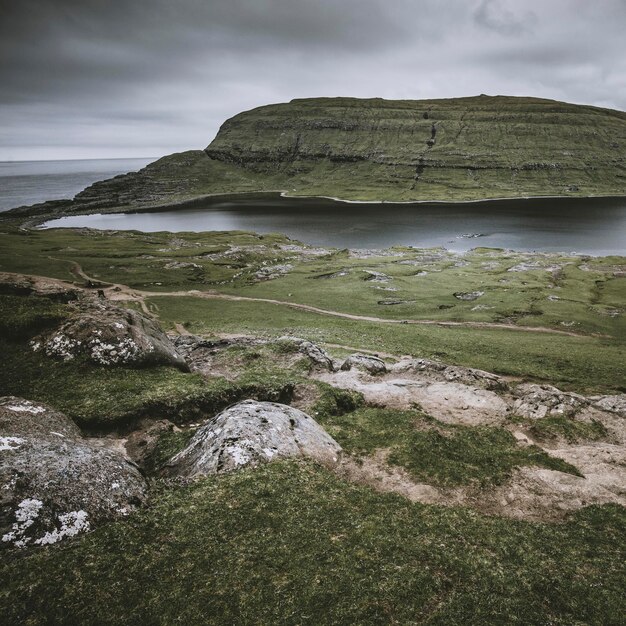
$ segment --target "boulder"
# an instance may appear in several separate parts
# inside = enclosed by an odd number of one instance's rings
[[[341,448],[316,421],[298,409],[277,403],[246,400],[227,409],[209,420],[199,429],[185,449],[173,457],[167,465],[168,473],[189,478],[232,471],[247,466],[253,466],[282,457],[309,457],[325,463],[336,463],[341,452]]]
[[[185,360],[178,352],[170,340],[157,324],[142,313],[119,307],[100,299],[83,298],[73,305],[74,313],[70,318],[54,331],[33,341],[31,345],[34,350],[42,350],[49,356],[70,360],[79,355],[85,355],[91,361],[99,365],[121,365],[134,366],[167,365],[174,366],[185,371],[189,369]]]
[[[387,369],[383,360],[378,357],[371,355],[359,353],[355,353],[348,357],[341,366],[341,370],[346,371],[353,369],[357,369],[362,370],[374,375],[386,373]]]
[[[514,414],[531,419],[540,419],[547,416],[573,416],[582,409],[589,405],[589,401],[584,397],[578,394],[561,391],[553,386],[524,383],[515,387],[513,393],[516,398],[512,408]]]
[[[82,437],[76,425],[64,415],[46,405],[14,397],[1,397],[0,403],[0,547],[21,547],[51,544],[89,530],[106,520],[127,515],[143,500],[146,489],[145,481],[137,469],[120,454],[91,444],[89,440]]]

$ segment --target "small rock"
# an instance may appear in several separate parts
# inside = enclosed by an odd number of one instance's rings
[[[378,357],[371,355],[359,353],[355,353],[347,358],[341,366],[341,370],[348,371],[355,368],[360,370],[364,370],[373,375],[386,373],[387,369],[383,360]]]
[[[485,292],[481,291],[476,291],[472,292],[456,292],[453,294],[455,298],[465,301],[473,301],[480,297],[484,295]]]
[[[188,365],[167,336],[157,324],[142,313],[119,307],[103,300],[82,298],[73,307],[73,315],[57,329],[36,341],[34,345],[40,345],[48,356],[70,360],[81,354],[86,355],[88,359],[99,365],[122,365],[133,366],[156,365],[171,365],[188,372]]]

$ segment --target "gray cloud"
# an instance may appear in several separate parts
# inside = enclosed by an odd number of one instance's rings
[[[440,0],[312,0],[19,0],[0,0],[0,159],[157,155],[206,145],[226,118],[251,107],[302,97],[343,95],[396,98],[447,97],[489,93],[538,96],[626,109],[626,44],[621,32],[626,21],[626,3],[621,0],[605,0],[594,5],[580,0]]]

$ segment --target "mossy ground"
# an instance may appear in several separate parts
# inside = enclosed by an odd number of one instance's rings
[[[618,506],[589,507],[562,524],[540,524],[485,517],[466,509],[412,504],[399,497],[348,484],[317,465],[293,462],[279,462],[217,478],[205,479],[184,487],[162,486],[154,490],[151,506],[123,521],[113,523],[70,543],[5,557],[0,565],[0,603],[5,624],[79,623],[84,624],[378,624],[481,625],[506,624],[590,624],[606,626],[622,624],[624,606],[626,516]]]

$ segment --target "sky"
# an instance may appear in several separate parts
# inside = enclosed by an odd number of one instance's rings
[[[0,0],[0,161],[81,158],[154,157],[208,145],[226,119],[243,110],[302,97],[343,96],[412,99],[495,94],[535,96],[626,110],[626,0],[306,0]]]

